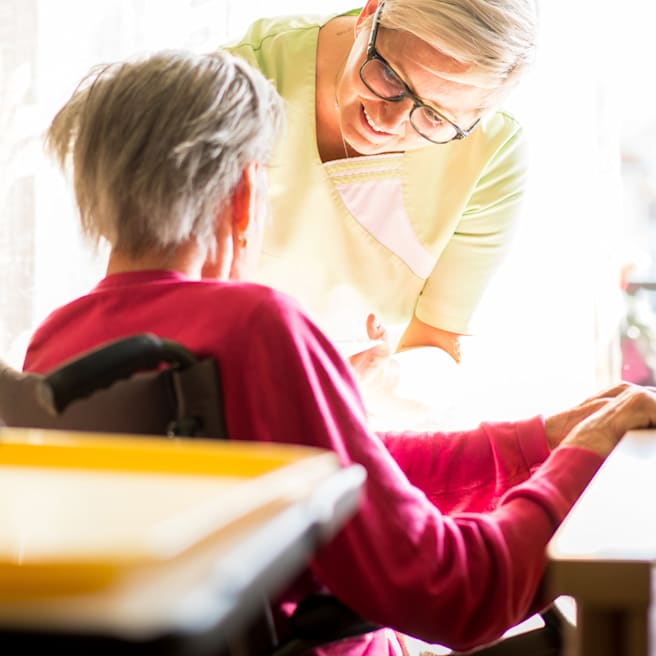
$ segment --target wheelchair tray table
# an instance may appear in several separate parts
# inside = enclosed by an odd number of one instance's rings
[[[361,466],[341,467],[333,453],[313,448],[259,443],[155,438],[10,428],[0,430],[0,648],[64,643],[67,649],[81,645],[91,653],[100,653],[102,645],[122,654],[133,648],[158,653],[211,653],[227,639],[247,628],[268,596],[274,596],[304,568],[318,544],[331,537],[354,512],[365,473]]]

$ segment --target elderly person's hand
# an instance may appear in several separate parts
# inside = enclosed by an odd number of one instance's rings
[[[561,445],[577,446],[590,449],[605,457],[609,454],[617,443],[628,430],[656,426],[656,389],[634,385],[627,383],[622,383],[614,387],[587,399],[574,408],[557,414],[547,418],[545,422],[546,433],[551,449]]]

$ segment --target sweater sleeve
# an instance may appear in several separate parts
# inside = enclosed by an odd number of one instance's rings
[[[443,513],[488,511],[494,508],[503,494],[511,487],[527,479],[535,468],[549,456],[543,418],[536,417],[522,422],[486,423],[473,430],[447,433],[383,433],[379,435],[411,483],[421,489],[433,504],[437,506]]]
[[[446,516],[439,507],[441,496],[452,499],[449,510],[457,506],[453,501],[471,463],[474,478],[484,479],[484,469],[491,467],[490,482],[497,479],[497,470],[507,468],[494,460],[498,450],[524,449],[524,431],[535,432],[538,427],[486,424],[473,436],[478,440],[465,447],[466,435],[456,436],[444,466],[434,466],[429,499],[406,475],[392,455],[395,451],[411,475],[426,482],[429,474],[415,461],[429,447],[438,463],[440,450],[448,447],[448,435],[422,435],[423,446],[415,451],[389,434],[385,442],[367,429],[363,410],[349,368],[318,329],[291,304],[278,300],[273,311],[269,302],[249,319],[247,356],[242,362],[244,381],[231,381],[232,393],[240,396],[242,411],[231,428],[261,439],[308,444],[333,450],[344,464],[362,463],[368,474],[359,512],[330,543],[318,551],[311,566],[316,577],[341,600],[364,617],[401,632],[462,650],[494,640],[535,610],[545,562],[545,547],[553,532],[599,466],[602,458],[584,449],[562,448],[552,452],[529,479],[527,471],[545,455],[539,449],[501,458],[508,463],[507,483],[495,487],[490,499],[512,484],[515,468],[523,482],[509,490],[491,513],[455,512]],[[459,455],[468,459],[458,464],[458,481],[452,485],[446,466]]]

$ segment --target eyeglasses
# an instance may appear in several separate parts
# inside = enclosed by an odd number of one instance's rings
[[[361,80],[370,91],[383,100],[391,102],[399,102],[406,98],[412,100],[414,105],[409,114],[409,119],[412,126],[419,135],[433,143],[442,144],[455,140],[463,139],[471,134],[481,119],[477,119],[469,129],[462,128],[435,109],[431,107],[418,98],[384,58],[378,52],[375,47],[381,13],[384,2],[382,0],[374,13],[372,29],[367,50],[367,57],[359,72]]]

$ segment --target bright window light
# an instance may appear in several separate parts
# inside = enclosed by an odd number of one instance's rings
[[[619,17],[592,0],[551,0],[541,3],[542,29],[537,64],[507,105],[525,127],[531,147],[530,186],[521,223],[507,259],[491,286],[475,317],[476,335],[468,340],[463,371],[463,404],[449,416],[454,423],[470,423],[480,418],[509,418],[568,405],[617,377],[617,328],[623,309],[617,282],[617,243],[622,232],[619,126],[614,85],[621,78],[623,85],[642,92],[636,106],[653,114],[653,94],[648,93],[650,77],[641,76],[637,51],[619,78],[614,72],[623,47],[604,39],[605,28],[627,19],[625,9]],[[19,365],[29,332],[51,309],[86,291],[102,273],[104,259],[90,257],[80,243],[74,209],[67,187],[41,152],[40,134],[90,65],[164,47],[186,47],[203,51],[240,36],[252,20],[260,16],[301,12],[327,14],[353,8],[350,0],[98,0],[4,0],[0,5],[0,85],[2,89],[0,119],[0,202],[4,218],[0,228],[0,274],[5,282],[0,300],[0,354]],[[653,25],[653,16],[631,24],[632,30]],[[633,31],[626,44],[650,41],[649,33],[635,39]],[[595,13],[594,30],[590,30],[590,12]]]

